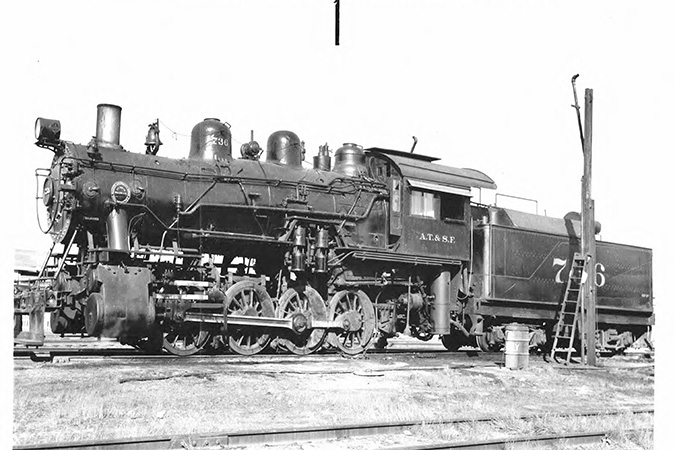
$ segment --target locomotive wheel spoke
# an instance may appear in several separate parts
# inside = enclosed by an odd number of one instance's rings
[[[274,317],[274,310],[272,301],[264,288],[253,281],[240,281],[229,288],[225,293],[226,309],[230,315],[254,315],[260,317]],[[270,343],[270,335],[257,328],[241,326],[243,327],[233,327],[229,331],[229,336],[228,340],[230,349],[236,353],[244,355],[252,355],[260,352]]]
[[[278,318],[287,318],[297,314],[302,314],[306,316],[311,320],[327,320],[327,310],[324,302],[320,294],[310,286],[300,285],[286,290],[279,300],[279,304],[276,314]],[[308,329],[299,334],[289,330],[282,333],[279,338],[279,343],[292,353],[299,355],[306,355],[314,352],[321,348],[327,333],[327,329]]]
[[[234,296],[228,308],[228,312],[230,313],[239,311],[243,311],[244,307],[242,303],[241,299],[239,295],[235,295],[237,296]]]
[[[349,355],[356,355],[366,351],[371,342],[375,329],[375,314],[373,305],[367,295],[363,291],[347,290],[337,292],[330,301],[329,312],[329,320],[343,320],[349,323],[349,329],[341,331],[331,332],[328,337],[330,344],[337,348],[343,353]]]
[[[245,295],[242,293],[241,293],[237,296],[239,308],[240,310],[244,310],[247,306],[247,303]]]

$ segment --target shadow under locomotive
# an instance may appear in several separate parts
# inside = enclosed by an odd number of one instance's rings
[[[572,254],[579,244],[563,220],[471,203],[471,188],[497,188],[492,179],[477,170],[446,167],[435,162],[438,158],[393,150],[345,144],[334,153],[334,168],[327,146],[320,147],[312,168],[303,168],[304,145],[293,131],[277,131],[268,138],[265,162],[259,159],[262,149],[254,140],[242,146],[240,158],[232,158],[229,124],[208,118],[193,127],[189,157],[183,160],[156,156],[160,145],[157,123],[151,124],[144,154],[129,152],[119,144],[121,107],[102,104],[98,108],[96,137],[85,146],[60,139],[60,122],[41,118],[36,124],[37,145],[55,152],[51,168],[35,171],[44,181],[41,196],[49,218],[43,230],[50,233],[55,243],[37,276],[18,280],[15,290],[15,343],[36,346],[44,344],[44,313],[49,313],[54,334],[78,333],[115,338],[155,353],[163,348],[176,355],[191,355],[206,347],[224,347],[246,356],[260,352],[271,343],[296,354],[309,354],[328,344],[351,356],[404,331],[424,341],[438,335],[451,351],[473,340],[486,351],[503,344],[503,326],[514,321],[529,324],[533,347],[546,343],[546,324],[552,323],[561,300]],[[599,242],[598,247],[598,348],[623,349],[652,325],[651,249]],[[28,330],[22,330],[22,316],[28,316]]]

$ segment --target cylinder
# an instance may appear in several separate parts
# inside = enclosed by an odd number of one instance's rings
[[[128,267],[121,271],[117,265],[112,266],[100,264],[90,272],[90,276],[99,282],[99,292],[94,292],[89,295],[84,310],[85,329],[90,336],[99,336],[115,338],[136,338],[149,336],[151,329],[156,317],[154,304],[149,295],[149,286],[153,278],[151,271],[145,267]]]
[[[346,143],[335,152],[335,166],[333,170],[336,172],[345,174],[354,177],[367,175],[367,171],[365,159],[365,152],[361,146],[351,143]]]
[[[191,141],[189,159],[211,161],[217,160],[228,161],[232,160],[231,151],[231,133],[228,124],[222,122],[216,118],[206,118],[201,122],[194,126],[191,133]]]
[[[269,136],[267,144],[267,152],[266,161],[295,168],[302,168],[302,163],[305,151],[303,144],[295,133],[285,130],[281,130],[273,133]]]
[[[505,337],[505,367],[511,369],[523,369],[528,367],[529,361],[529,331],[527,326],[514,323],[506,326]]]
[[[121,251],[129,251],[128,232],[128,225],[127,214],[125,210],[117,208],[113,208],[107,218],[107,226],[108,248],[112,250]]]
[[[108,104],[98,104],[97,109],[96,142],[99,147],[119,147],[120,137],[121,113],[122,108],[116,105]]]
[[[432,283],[431,288],[434,298],[430,306],[433,325],[433,334],[449,334],[451,330],[450,314],[452,303],[452,295],[451,286],[452,276],[450,270],[446,270],[440,272]]]

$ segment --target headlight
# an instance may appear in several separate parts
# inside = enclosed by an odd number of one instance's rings
[[[41,118],[37,118],[35,125],[35,137],[39,143],[43,143],[58,144],[60,141],[60,136],[61,128],[60,121],[56,120]]]

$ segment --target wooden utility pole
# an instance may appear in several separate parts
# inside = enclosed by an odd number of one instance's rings
[[[596,292],[595,279],[596,253],[594,203],[592,196],[592,129],[593,89],[585,89],[585,106],[583,139],[584,173],[582,180],[582,229],[581,252],[586,258],[586,269],[587,277],[583,287],[584,313],[585,339],[586,355],[586,361],[589,366],[596,366],[595,342],[596,322]]]

